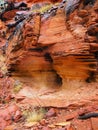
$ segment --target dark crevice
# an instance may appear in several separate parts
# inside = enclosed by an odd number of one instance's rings
[[[85,6],[89,4],[91,5],[95,5],[94,4],[96,0],[84,0],[83,5]]]
[[[98,51],[96,51],[95,53],[94,51],[94,55],[96,59],[97,61],[98,59]]]
[[[90,71],[89,74],[89,76],[86,80],[86,82],[91,83],[92,82],[96,82],[96,73],[94,71]],[[89,67],[91,68],[95,68],[95,66],[97,71],[98,69],[98,65],[97,67],[98,61],[98,51],[96,51],[95,53],[94,51],[94,56],[97,64],[96,65],[94,64],[90,64]]]
[[[15,68],[9,68],[8,71],[10,73],[15,72]]]
[[[13,64],[15,63],[11,64],[7,67],[7,71],[8,73],[6,74],[10,76],[12,73],[17,71],[17,64]]]
[[[90,71],[89,74],[89,76],[86,80],[86,82],[91,83],[92,82],[96,82],[96,73],[94,71]],[[98,62],[98,51],[96,51],[95,53],[94,51],[94,56],[97,64],[96,65],[94,64],[90,64],[89,67],[94,68],[96,67],[96,71],[98,71],[98,64],[97,66]]]
[[[89,74],[89,76],[86,80],[87,83],[96,82],[96,76],[94,71],[90,71]]]
[[[96,70],[98,73],[98,51],[94,52],[94,55],[97,63],[96,66]]]
[[[22,48],[22,46],[16,45],[12,50],[11,52],[15,52]]]
[[[58,86],[62,86],[63,82],[62,84],[62,79],[58,73],[57,74],[56,70],[52,70],[56,73],[55,81]],[[44,56],[46,61],[50,61],[48,62],[53,63],[53,60],[50,54],[51,53],[46,53]]]
[[[94,63],[90,64],[89,65],[90,68],[95,68],[96,66],[96,64],[92,64]]]
[[[50,54],[48,53],[47,52],[44,56],[46,61],[53,62],[53,59],[52,59]]]
[[[34,48],[29,48],[29,51],[32,51],[37,52],[35,51],[39,52],[42,52],[49,47],[36,47]]]
[[[62,83],[62,79],[59,74],[56,73],[56,81],[57,85],[62,86],[63,82]]]
[[[22,18],[16,21],[17,22],[11,23],[6,25],[9,29],[15,27],[26,18]]]

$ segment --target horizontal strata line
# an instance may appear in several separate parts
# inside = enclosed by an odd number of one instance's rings
[[[96,59],[94,57],[90,58],[91,57],[85,57],[83,58],[76,58],[78,59],[82,59],[80,60],[85,59],[83,60],[87,59],[89,60]]]

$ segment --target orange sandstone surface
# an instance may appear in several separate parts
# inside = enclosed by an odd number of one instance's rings
[[[41,105],[45,104],[57,106],[59,104],[53,101],[55,100],[61,100],[59,106],[65,106],[69,104],[69,100],[77,100],[83,99],[83,97],[89,98],[89,94],[94,90],[94,97],[98,91],[93,88],[94,87],[90,87],[89,93],[83,89],[83,94],[82,91],[82,87],[93,86],[90,84],[94,83],[94,86],[97,87],[97,57],[98,39],[97,35],[98,31],[98,3],[97,1],[91,9],[89,5],[83,7],[82,2],[77,9],[68,16],[67,17],[65,9],[66,3],[61,8],[62,4],[61,2],[56,9],[52,9],[56,7],[52,7],[49,12],[40,13],[36,13],[31,15],[26,19],[18,25],[16,27],[14,32],[9,39],[7,48],[6,53],[6,63],[9,74],[14,78],[21,81],[27,86],[31,86],[28,91],[27,87],[20,91],[20,95],[35,98],[32,96],[36,95],[38,96],[47,94],[48,96],[44,100],[46,101]],[[53,96],[54,100],[50,103],[51,97],[48,103],[47,99],[49,96]],[[53,93],[56,92],[60,96],[56,97],[56,94],[48,95],[48,93]],[[79,98],[77,99],[78,95],[77,93],[82,93]],[[62,94],[62,90],[66,92]],[[73,89],[70,91],[71,87]],[[73,95],[76,94],[76,97]],[[62,98],[64,99],[62,102]],[[68,100],[68,104],[66,103]]]
[[[81,3],[69,16],[66,16],[66,10],[65,12],[66,3],[60,3],[57,5],[53,5],[48,11],[39,13],[35,12],[34,14],[32,10],[16,10],[16,12],[12,17],[12,19],[9,19],[9,15],[5,14],[6,18],[6,22],[0,21],[0,39],[1,37],[0,45],[3,49],[0,49],[6,53],[6,57],[4,62],[6,66],[2,67],[2,71],[0,73],[0,77],[3,77],[3,74],[5,74],[11,78],[16,81],[19,80],[25,86],[20,90],[18,94],[14,94],[14,96],[17,100],[21,100],[24,96],[28,98],[22,102],[28,102],[29,97],[32,101],[35,97],[40,98],[38,103],[35,99],[33,102],[33,105],[52,106],[64,107],[74,103],[74,102],[79,105],[92,101],[92,96],[96,102],[97,98],[98,89],[97,91],[98,71],[97,64],[98,50],[97,52],[98,47],[97,42],[98,44],[98,1],[96,1],[92,8],[89,4],[85,6]],[[16,14],[25,17],[19,24],[15,25],[15,20],[14,15]],[[6,46],[3,45],[6,43]]]
[[[98,126],[96,122],[98,122],[98,119],[92,118],[85,121],[77,120],[78,116],[86,113],[98,111],[98,1],[96,1],[94,5],[87,4],[89,5],[84,6],[82,2],[78,5],[76,9],[67,16],[65,11],[66,3],[53,4],[49,10],[45,10],[45,12],[35,12],[31,9],[34,2],[43,2],[41,1],[33,1],[27,0],[27,5],[29,4],[30,9],[23,8],[6,11],[3,15],[4,21],[0,20],[0,96],[0,130],[13,129],[29,129],[40,130],[66,130],[64,129],[73,130],[93,130],[91,129],[97,130]],[[50,107],[65,108],[63,109],[50,108],[46,114],[45,119],[40,121],[39,125],[33,127],[32,124],[28,124],[22,112],[24,110],[31,110],[36,107]],[[60,127],[56,129],[53,125],[54,119],[56,123],[58,122],[63,122]],[[41,7],[47,3],[43,3],[45,2],[39,4]],[[66,121],[70,120],[72,121],[66,125]],[[54,3],[58,1],[50,1],[50,2]],[[49,0],[47,4],[49,5]]]

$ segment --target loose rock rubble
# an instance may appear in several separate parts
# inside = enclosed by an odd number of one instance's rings
[[[0,109],[0,129],[2,129],[2,130],[7,126],[13,123],[14,122],[16,122],[20,119],[21,115],[22,117],[21,112],[18,106],[16,105],[10,105],[12,106],[7,106],[3,108]]]

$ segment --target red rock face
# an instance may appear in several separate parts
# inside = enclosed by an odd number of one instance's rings
[[[67,114],[66,109],[61,116],[55,108],[51,108],[46,114],[46,118],[52,121],[50,118],[55,119],[57,118],[57,123],[59,120],[59,114],[63,122],[73,120],[69,126],[65,128],[59,128],[62,129],[70,129],[70,130],[75,128],[83,130],[92,129],[96,130],[98,128],[97,124],[97,120],[93,119],[85,121],[81,121],[77,119],[78,116],[87,113],[91,112],[95,109],[96,110],[98,102],[98,69],[97,65],[98,59],[98,1],[91,7],[91,5],[84,6],[83,3],[79,4],[78,8],[71,12],[69,16],[66,16],[65,8],[66,4],[62,6],[61,2],[56,9],[55,5],[49,10],[45,12],[39,13],[35,13],[30,10],[20,9],[8,11],[4,14],[6,21],[0,21],[0,85],[0,94],[1,96],[0,103],[9,103],[13,98],[19,106],[15,105],[7,105],[6,109],[4,107],[0,109],[0,128],[5,129],[5,127],[13,123],[18,121],[21,123],[21,119],[22,113],[19,108],[23,106],[29,108],[29,106],[33,106],[50,107],[50,106],[57,107],[65,107],[70,109]],[[14,83],[15,83],[14,78],[17,85],[17,79],[21,84],[18,93],[14,93],[15,86]],[[15,18],[16,13],[23,14],[20,16],[26,16],[18,24],[16,17]],[[43,126],[37,128],[50,129],[47,123],[43,119],[40,124]],[[83,110],[81,106],[85,106],[89,105],[93,106]],[[6,60],[1,54],[1,49],[6,55]],[[78,108],[79,106],[79,110],[74,112],[72,109]],[[8,71],[4,71],[6,70],[5,63]],[[9,127],[8,129],[15,129]],[[6,42],[6,47],[4,46]]]
[[[28,2],[26,3],[30,3],[43,2],[51,2],[56,3],[57,2],[61,2],[63,0],[25,0]],[[22,0],[15,0],[19,2]]]
[[[80,105],[80,106],[84,104],[91,103],[94,99],[96,102],[97,88],[97,82],[98,78],[97,73],[97,47],[98,49],[97,41],[98,43],[97,34],[98,30],[97,23],[98,19],[97,14],[98,3],[96,2],[90,9],[90,5],[84,7],[81,2],[78,8],[67,17],[65,10],[66,4],[63,8],[61,2],[57,8],[54,6],[46,12],[38,13],[33,13],[29,11],[20,11],[18,10],[17,14],[22,14],[23,18],[25,15],[26,19],[19,24],[15,25],[16,21],[13,19],[10,21],[6,20],[6,24],[9,25],[9,30],[6,26],[6,33],[5,42],[8,38],[8,44],[6,44],[7,49],[6,50],[6,63],[8,72],[7,75],[9,75],[13,78],[17,79],[25,84],[22,90],[15,97],[17,102],[21,100],[24,104],[24,102],[32,104],[35,106],[41,104],[41,106],[52,106],[65,107],[74,102],[76,107]],[[33,95],[37,96],[41,95],[40,99],[40,103],[36,101]],[[2,26],[5,26],[4,22],[1,22],[1,35],[2,33]],[[28,99],[24,99],[24,97],[29,97],[33,100]],[[27,14],[31,14],[29,15],[27,19]],[[4,75],[1,73],[1,77]]]
[[[34,80],[39,82],[39,84],[42,77],[40,73],[41,70],[43,74],[43,78],[42,80],[46,79],[46,84],[51,79],[50,81],[54,82],[57,80],[61,82],[66,82],[66,79],[77,80],[95,80],[96,74],[93,73],[96,71],[95,67],[96,65],[95,55],[90,51],[94,50],[92,48],[93,43],[95,43],[96,45],[97,39],[96,35],[97,29],[97,22],[96,24],[97,18],[96,14],[97,12],[93,10],[97,8],[97,2],[92,9],[88,11],[89,6],[86,6],[85,9],[82,9],[78,11],[77,10],[75,11],[71,14],[70,15],[68,20],[66,20],[66,16],[64,10],[65,9],[57,9],[57,13],[48,14],[48,13],[42,17],[41,17],[39,13],[38,15],[34,15],[29,21],[27,20],[21,27],[20,31],[17,32],[17,35],[14,35],[11,40],[10,38],[9,45],[7,54],[8,56],[8,64],[16,69],[14,75],[28,75],[34,77]],[[91,19],[91,16],[95,17],[93,18],[95,19]],[[93,32],[91,32],[91,31],[93,27]],[[19,42],[19,36],[21,40]],[[44,75],[48,75],[45,78]],[[59,79],[55,79],[59,76]],[[94,67],[91,67],[91,63],[92,65]],[[15,64],[15,67],[12,65]],[[78,8],[81,8],[82,4],[81,6]],[[52,79],[49,75],[51,75]],[[22,35],[19,34],[21,33]],[[16,60],[11,60],[14,59]]]
[[[57,85],[66,84],[67,79],[68,80],[80,80],[89,82],[94,81],[95,81],[97,77],[96,72],[97,72],[96,65],[97,63],[95,54],[91,51],[96,52],[96,49],[94,49],[95,45],[97,46],[98,38],[97,40],[98,27],[96,21],[98,21],[97,12],[97,3],[98,5],[97,1],[93,7],[91,9],[89,5],[81,9],[82,5],[82,3],[79,7],[79,10],[75,10],[67,19],[66,14],[66,12],[64,12],[64,6],[62,10],[58,8],[56,12],[47,13],[42,16],[40,14],[36,14],[34,15],[19,26],[19,29],[17,26],[17,31],[15,35],[13,35],[9,41],[9,45],[7,51],[7,61],[8,69],[12,74],[14,76],[20,76],[33,77],[33,81],[39,83],[39,87],[44,81],[45,87],[46,85],[53,86]]]

